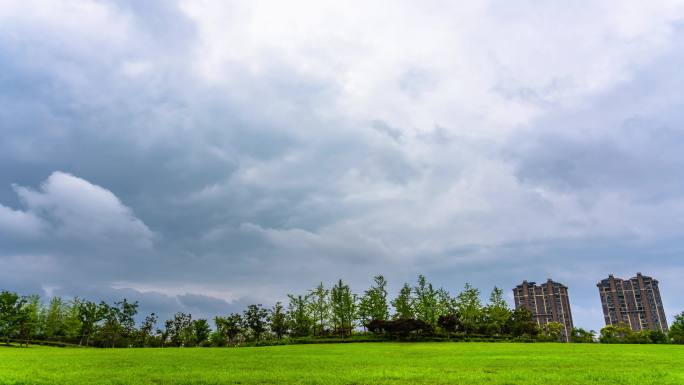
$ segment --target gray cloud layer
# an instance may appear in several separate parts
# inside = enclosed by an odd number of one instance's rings
[[[607,7],[599,4],[568,5],[471,3],[452,9],[446,4],[377,3],[351,9],[332,3],[154,2],[9,2],[0,5],[0,258],[0,286],[24,292],[140,299],[151,312],[183,310],[206,316],[234,310],[251,301],[268,303],[340,276],[361,291],[374,274],[384,273],[396,287],[420,273],[455,292],[468,280],[487,292],[494,284],[508,289],[523,279],[543,280],[550,276],[570,286],[576,323],[598,329],[602,321],[595,283],[609,273],[630,276],[638,271],[659,277],[668,314],[684,309],[681,298],[683,201],[682,52],[684,9],[681,4],[624,2]]]

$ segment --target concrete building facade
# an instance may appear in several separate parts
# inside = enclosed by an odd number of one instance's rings
[[[525,281],[513,289],[516,308],[520,307],[524,307],[532,313],[534,319],[540,327],[550,322],[558,322],[565,326],[562,332],[562,339],[568,342],[573,328],[573,324],[567,287],[550,279],[545,283],[538,285],[534,282]]]
[[[637,273],[636,277],[625,280],[609,275],[609,277],[600,281],[597,285],[600,295],[606,325],[616,325],[622,323],[629,325],[633,331],[650,330],[658,330],[664,332],[668,332],[668,326],[658,286],[658,281],[650,277]]]

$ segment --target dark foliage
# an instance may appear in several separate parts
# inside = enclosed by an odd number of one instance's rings
[[[402,318],[394,320],[376,320],[372,321],[373,325],[373,329],[377,332],[384,333],[393,338],[405,338],[411,336],[429,336],[434,334],[434,330],[432,326],[424,321],[415,319],[400,319]]]
[[[462,330],[462,325],[458,313],[454,314],[442,315],[438,317],[438,324],[441,329],[448,333],[453,333]]]

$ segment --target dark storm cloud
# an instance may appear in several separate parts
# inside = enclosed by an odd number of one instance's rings
[[[586,22],[588,35],[615,35],[616,44],[591,48],[561,44],[576,33],[549,27],[547,41],[521,31],[503,15],[447,13],[437,21],[449,34],[413,27],[413,11],[394,29],[377,29],[376,23],[341,25],[303,25],[301,31],[290,28],[290,17],[301,23],[308,21],[281,8],[266,24],[259,13],[239,4],[184,4],[128,1],[64,7],[57,1],[46,14],[19,3],[0,8],[0,172],[0,282],[3,288],[49,295],[81,296],[112,301],[125,297],[142,302],[141,311],[167,315],[182,310],[203,318],[238,310],[249,302],[269,305],[291,293],[302,293],[320,281],[329,282],[341,277],[361,292],[374,274],[385,273],[395,290],[421,272],[454,293],[468,280],[487,292],[495,284],[508,290],[522,279],[556,278],[570,286],[579,324],[599,327],[594,282],[610,272],[627,276],[638,271],[660,277],[668,310],[684,306],[671,294],[682,290],[672,273],[681,271],[682,158],[683,122],[681,31],[673,27],[667,8],[633,25],[628,18],[617,25]],[[361,42],[340,39],[338,27],[377,38]],[[506,33],[470,25],[473,19],[491,20]],[[522,43],[511,52],[508,34],[518,36]],[[530,49],[539,63],[525,58]],[[584,59],[593,54],[595,69]],[[549,15],[566,15],[554,7]]]
[[[307,201],[319,183],[324,191],[326,182],[349,165],[360,165],[381,177],[398,178],[403,169],[400,157],[389,149],[375,154],[356,138],[299,137],[294,128],[313,125],[305,120],[286,122],[262,116],[261,107],[277,110],[281,108],[308,109],[315,98],[326,98],[326,87],[289,73],[274,72],[266,79],[253,79],[254,89],[244,91],[257,101],[272,98],[268,93],[291,96],[286,101],[269,100],[269,105],[241,105],[230,92],[197,86],[184,73],[170,83],[159,78],[178,75],[178,62],[155,62],[154,75],[130,78],[119,72],[127,57],[117,57],[114,62],[93,60],[81,50],[93,50],[87,38],[82,47],[66,47],[46,41],[32,42],[42,53],[38,61],[27,53],[24,44],[7,44],[3,53],[5,73],[3,92],[3,131],[10,140],[3,142],[2,180],[36,189],[55,170],[67,171],[76,181],[105,187],[134,211],[158,235],[144,251],[125,247],[136,239],[103,243],[97,238],[78,242],[53,238],[4,239],[4,253],[48,255],[56,260],[57,272],[43,284],[61,284],[86,273],[90,281],[185,279],[217,283],[232,275],[244,283],[254,280],[249,274],[256,268],[264,268],[265,273],[277,274],[263,258],[275,258],[273,247],[259,234],[243,230],[245,222],[268,228],[315,228],[342,214],[338,209]],[[271,185],[251,185],[233,179],[240,169],[253,164],[277,168],[282,158],[296,151],[301,159],[295,159],[287,170],[275,170],[271,177],[284,178]],[[133,31],[137,34],[131,49],[145,62],[147,45],[153,45],[164,31],[152,30],[141,22],[146,17],[129,4],[114,9],[134,16]],[[41,216],[20,217],[40,209],[28,208],[11,188],[3,191],[3,210],[11,213],[9,228],[31,227]],[[175,24],[175,17],[159,25]],[[76,63],[62,63],[64,56]],[[190,260],[195,268],[186,269]]]

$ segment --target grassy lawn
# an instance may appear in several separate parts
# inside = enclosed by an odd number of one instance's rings
[[[26,348],[0,348],[0,384],[248,384],[265,383],[274,384],[291,383],[314,384],[522,384],[622,384],[684,384],[684,346],[630,345],[530,344],[479,343],[360,343],[355,344],[297,345],[249,348],[125,349],[107,350],[36,347]]]

